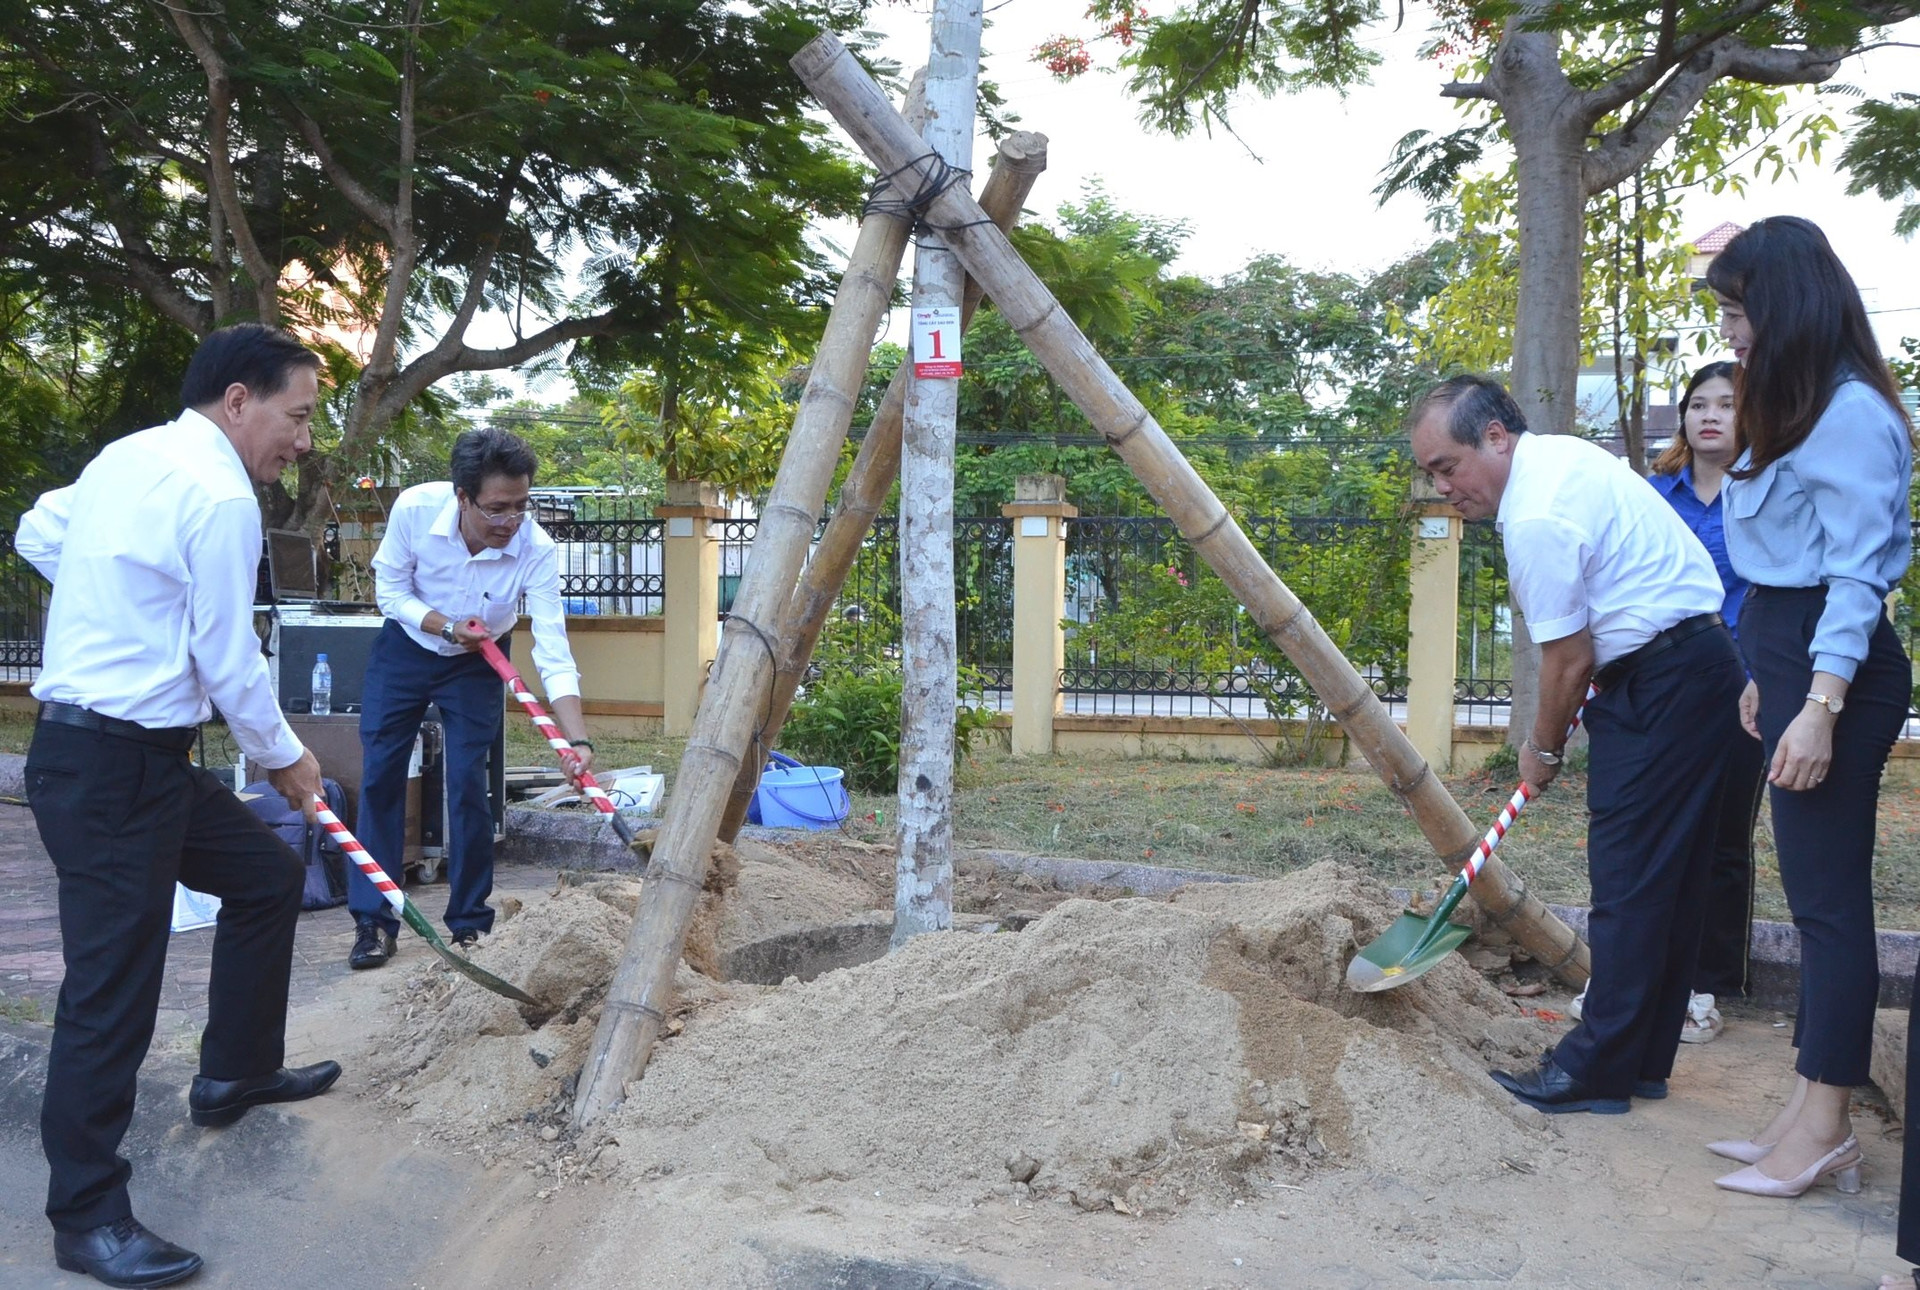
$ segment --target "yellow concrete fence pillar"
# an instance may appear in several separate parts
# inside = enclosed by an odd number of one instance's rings
[[[654,512],[664,522],[663,555],[664,595],[664,731],[671,736],[691,733],[707,669],[717,652],[719,629],[719,578],[720,546],[713,524],[727,515],[715,487],[699,481],[667,481],[666,502]]]
[[[1450,770],[1454,721],[1458,617],[1458,587],[1462,521],[1452,506],[1440,501],[1424,477],[1417,476],[1414,488],[1415,512],[1410,568],[1407,735],[1416,749],[1438,771]]]
[[[1002,513],[1013,520],[1014,610],[1013,617],[1011,751],[1017,757],[1052,754],[1054,747],[1054,720],[1059,710],[1059,674],[1064,662],[1064,634],[1062,626],[1066,588],[1064,520],[1078,515],[1078,509],[1064,500],[1064,479],[1056,475],[1017,476],[1014,502],[1002,506]]]

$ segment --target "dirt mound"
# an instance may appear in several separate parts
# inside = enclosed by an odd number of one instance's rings
[[[1275,882],[1190,888],[1172,900],[1069,901],[1018,933],[924,937],[883,960],[780,988],[722,985],[681,966],[676,1012],[645,1076],[581,1152],[618,1142],[604,1157],[630,1177],[697,1176],[784,1189],[835,1181],[906,1192],[1067,1196],[1084,1206],[1165,1209],[1194,1191],[1239,1187],[1250,1170],[1353,1166],[1432,1183],[1476,1175],[1535,1148],[1538,1121],[1484,1077],[1490,1060],[1529,1061],[1551,1037],[1457,959],[1405,989],[1361,997],[1344,988],[1345,962],[1397,912],[1383,888],[1330,863]],[[559,1124],[629,926],[640,884],[604,877],[530,903],[475,952],[478,962],[538,997],[539,1008],[516,1007],[432,965],[409,981],[410,1003],[387,1050],[386,1087],[414,1119],[466,1138],[510,1125]],[[722,946],[837,920],[872,904],[866,884],[750,843],[711,933]]]
[[[1534,1146],[1533,1117],[1486,1079],[1479,1051],[1512,1058],[1537,1051],[1547,1035],[1463,967],[1374,999],[1348,995],[1342,976],[1355,939],[1372,937],[1394,910],[1384,890],[1326,864],[1281,882],[1238,885],[1169,904],[1137,900],[1068,903],[1017,935],[924,937],[884,960],[779,990],[697,1019],[684,1036],[663,1048],[607,1131],[621,1142],[622,1167],[655,1176],[692,1170],[787,1188],[834,1180],[927,1193],[1035,1191],[1065,1194],[1087,1207],[1163,1208],[1198,1186],[1233,1185],[1255,1165],[1349,1164],[1431,1182],[1474,1175]]]

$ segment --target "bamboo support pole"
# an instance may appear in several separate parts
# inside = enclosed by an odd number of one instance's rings
[[[912,223],[906,218],[875,213],[863,220],[819,347],[772,490],[761,512],[754,543],[717,653],[643,883],[639,906],[577,1086],[572,1114],[575,1129],[588,1124],[622,1099],[627,1081],[642,1071],[671,1002],[673,979],[726,803],[763,712],[776,660],[775,631],[808,552],[864,377],[874,336],[891,299]]]
[[[1407,806],[1436,852],[1456,871],[1472,855],[1479,833],[1363,680],[1293,593],[1265,563],[1242,530],[1140,402],[1132,395],[979,207],[964,193],[952,189],[932,201],[927,216],[946,228],[946,241],[1030,349],[1247,609],[1266,634],[1285,652],[1382,779]],[[828,33],[807,44],[791,61],[796,73],[882,173],[912,166],[925,172],[920,141],[841,42]],[[1474,884],[1475,901],[1525,949],[1571,985],[1582,984],[1590,971],[1587,947],[1496,858]]]
[[[911,376],[910,357],[897,369],[836,498],[834,512],[783,615],[777,637],[779,661],[764,723],[758,733],[761,745],[751,751],[735,783],[720,830],[721,839],[732,843],[746,819],[768,753],[775,745],[793,704],[794,696],[835,603],[900,469],[904,401]],[[978,198],[981,207],[1000,229],[1011,229],[1047,160],[1047,140],[1044,134],[1022,131],[1005,136],[998,146],[995,162]],[[961,326],[964,333],[982,298],[982,289],[969,277],[962,302]]]

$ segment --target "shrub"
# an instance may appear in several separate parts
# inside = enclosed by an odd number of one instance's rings
[[[811,762],[841,767],[850,788],[873,793],[891,793],[898,787],[902,678],[897,668],[859,673],[836,673],[813,685],[796,704],[782,731],[781,744]],[[973,669],[961,668],[961,701],[957,713],[955,759],[968,757],[975,742],[990,729],[995,715],[990,709],[966,702],[967,697],[984,695],[983,679]]]

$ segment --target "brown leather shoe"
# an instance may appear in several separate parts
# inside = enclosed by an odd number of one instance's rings
[[[54,1232],[55,1264],[64,1271],[83,1272],[108,1285],[118,1287],[156,1287],[174,1284],[194,1275],[204,1264],[199,1255],[163,1240],[130,1216],[78,1233]]]
[[[299,1101],[316,1096],[330,1088],[342,1072],[340,1065],[332,1060],[298,1068],[282,1068],[267,1075],[232,1081],[215,1080],[199,1074],[194,1077],[189,1094],[190,1118],[195,1125],[206,1127],[224,1126],[236,1121],[254,1105]]]

